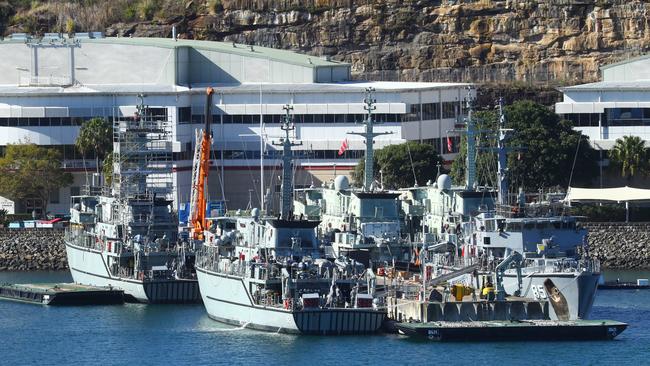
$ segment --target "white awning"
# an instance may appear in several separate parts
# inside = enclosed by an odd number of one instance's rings
[[[639,201],[650,201],[650,189],[642,189],[625,186],[626,187],[612,188],[603,188],[599,189],[581,188],[569,187],[565,201],[574,202],[584,202],[589,201],[593,202],[604,201],[622,202]]]

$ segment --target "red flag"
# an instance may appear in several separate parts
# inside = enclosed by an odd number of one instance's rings
[[[343,140],[340,149],[339,147],[338,156],[339,156],[343,155],[348,149],[349,147],[348,140],[346,139],[344,140]]]
[[[451,137],[447,136],[447,148],[449,153],[453,152],[452,151],[453,144],[452,141]]]

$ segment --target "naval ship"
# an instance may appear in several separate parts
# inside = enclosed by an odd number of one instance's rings
[[[65,233],[66,254],[74,283],[97,286],[110,286],[122,289],[129,300],[147,303],[190,303],[200,301],[199,288],[193,268],[194,254],[188,243],[178,242],[178,218],[173,209],[173,199],[171,121],[152,115],[144,104],[144,96],[140,96],[140,102],[134,117],[115,118],[113,122],[113,134],[114,158],[112,178],[110,185],[87,187],[85,195],[72,197],[70,226]]]
[[[468,97],[467,101],[468,115],[463,132],[467,134],[466,182],[464,186],[452,186],[451,178],[445,174],[440,175],[436,182],[406,190],[404,205],[406,211],[421,221],[421,229],[415,235],[425,248],[435,251],[451,248],[445,255],[436,255],[438,270],[452,272],[463,267],[493,271],[497,263],[515,252],[524,254],[518,269],[510,268],[503,272],[503,286],[509,294],[517,293],[521,296],[542,299],[552,296],[565,298],[568,309],[554,315],[561,319],[584,319],[588,317],[592,307],[600,274],[598,260],[578,256],[586,242],[586,230],[580,228],[575,217],[565,214],[565,208],[560,201],[552,202],[526,203],[525,196],[520,192],[517,204],[511,205],[508,199],[507,160],[505,144],[509,130],[504,129],[505,119],[501,100],[499,104],[499,123],[497,151],[498,161],[497,192],[487,187],[478,187],[475,183],[475,158],[476,154],[475,137],[478,133],[472,117],[472,100]],[[471,276],[465,274],[465,280],[471,283]]]
[[[328,335],[373,333],[379,330],[387,314],[375,296],[375,277],[373,272],[357,262],[344,258],[333,260],[326,259],[316,232],[319,221],[296,218],[293,212],[292,142],[289,133],[294,128],[289,114],[290,106],[285,106],[286,113],[281,124],[286,136],[278,143],[283,148],[283,164],[280,214],[276,217],[262,218],[258,209],[253,209],[250,216],[214,218],[205,222],[205,231],[202,236],[203,248],[197,252],[196,269],[201,293],[208,315],[214,320],[242,327],[275,332]]]
[[[390,133],[388,132],[375,132],[374,127],[377,123],[373,118],[372,112],[376,109],[372,88],[367,88],[364,101],[366,113],[363,132],[348,132],[364,137],[366,147],[363,185],[360,189],[351,187],[347,176],[338,176],[328,185],[297,190],[295,203],[296,213],[312,219],[320,220],[319,231],[326,244],[326,248],[332,257],[346,256],[363,263],[365,265],[375,267],[390,263],[399,267],[408,267],[412,259],[413,243],[402,237],[402,222],[400,211],[399,193],[386,191],[374,180],[374,137]]]

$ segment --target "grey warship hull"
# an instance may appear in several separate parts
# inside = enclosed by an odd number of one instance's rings
[[[372,309],[338,308],[325,308],[294,310],[271,306],[257,305],[247,289],[246,279],[238,276],[224,274],[197,268],[197,274],[204,304],[210,318],[223,323],[257,330],[273,332],[320,335],[367,334],[379,332],[386,316],[385,312]]]
[[[78,246],[66,241],[66,251],[71,274],[75,283],[103,287],[110,286],[124,290],[126,300],[134,302],[151,303],[200,303],[201,299],[199,292],[198,281],[194,279],[139,279],[116,276],[111,273],[106,263],[106,258],[101,251]]]

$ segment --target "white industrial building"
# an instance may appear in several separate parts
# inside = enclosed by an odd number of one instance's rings
[[[73,147],[81,124],[92,117],[133,116],[140,93],[152,113],[172,121],[177,203],[188,201],[195,129],[202,127],[206,86],[216,89],[213,108],[214,120],[213,129],[215,157],[210,178],[210,199],[225,199],[231,209],[259,205],[262,187],[272,195],[279,190],[279,161],[272,141],[280,136],[279,121],[285,104],[292,105],[296,123],[296,138],[302,142],[296,167],[295,186],[300,187],[329,181],[336,174],[349,173],[363,153],[364,145],[360,137],[346,133],[362,130],[363,106],[364,92],[368,86],[374,87],[377,101],[376,118],[383,123],[375,130],[393,132],[376,138],[376,148],[409,140],[433,143],[447,160],[451,158],[445,140],[462,110],[468,84],[394,82],[359,82],[350,80],[350,65],[288,51],[230,43],[148,38],[104,38],[100,35],[85,33],[67,39],[51,34],[37,40],[21,33],[0,42],[0,148],[22,140],[60,149],[66,169],[74,172],[75,183],[53,195],[47,209],[54,214],[68,212],[70,195],[78,194],[86,181],[86,170],[94,171],[94,159],[83,159]],[[336,155],[342,141],[347,138],[351,149],[341,158]],[[39,202],[27,202],[24,210],[38,209]]]
[[[601,67],[603,81],[567,87],[559,89],[563,92],[563,101],[554,106],[557,113],[574,122],[575,129],[590,137],[591,142],[596,149],[607,150],[611,149],[617,139],[627,135],[636,135],[646,140],[646,144],[650,147],[650,56],[644,56]]]

